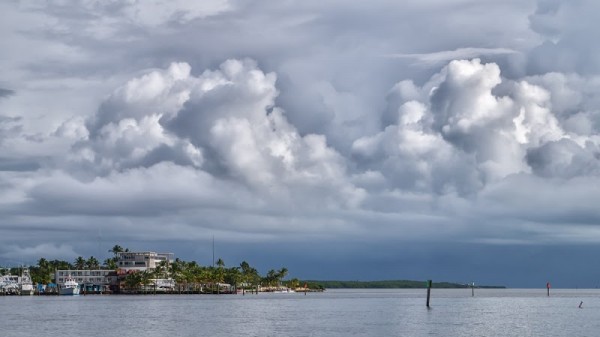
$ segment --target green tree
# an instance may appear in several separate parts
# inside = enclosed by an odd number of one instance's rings
[[[141,273],[139,272],[135,272],[128,274],[124,279],[124,283],[126,288],[131,291],[138,291],[141,284],[142,284],[142,280]]]
[[[114,258],[106,258],[103,263],[103,267],[107,269],[113,270],[117,269],[117,264]]]
[[[140,286],[143,287],[144,293],[148,292],[147,291],[147,287],[151,284],[152,284],[152,279],[154,278],[153,271],[149,270],[145,270],[140,272],[136,273],[139,274],[139,278]]]
[[[183,274],[184,266],[185,262],[180,260],[179,258],[176,258],[173,262],[169,264],[168,268],[168,272],[171,278],[173,278],[178,288],[179,293],[181,293],[181,286],[184,284],[185,278]]]
[[[81,256],[78,256],[74,262],[74,265],[75,269],[81,270],[85,269],[86,264],[86,260]]]
[[[40,258],[37,263],[38,267],[41,269],[49,270],[50,266],[50,263],[44,258]]]
[[[276,271],[272,269],[270,270],[269,270],[263,280],[266,285],[271,286],[275,285],[275,284],[278,279],[278,275]]]
[[[195,271],[197,267],[196,263],[193,260],[192,262],[185,264],[183,269],[182,272],[182,278],[181,278],[184,284],[185,288],[188,293],[192,290],[196,289],[195,281],[196,279],[195,275]]]
[[[119,245],[115,245],[114,247],[107,252],[109,252],[113,253],[113,257],[105,260],[104,262],[104,266],[108,269],[112,269],[114,270],[118,268],[118,265],[117,265],[120,253],[130,251],[127,249],[125,249]]]
[[[67,261],[59,260],[53,260],[49,262],[51,270],[65,270],[74,269],[74,266],[68,262]]]
[[[288,283],[288,287],[292,289],[295,289],[299,287],[300,285],[300,280],[296,278],[292,278]]]
[[[212,276],[209,268],[205,267],[199,267],[196,272],[195,276],[195,280],[199,285],[200,290],[205,286],[211,283],[212,279]]]
[[[117,257],[119,253],[124,252],[124,248],[119,245],[114,245],[112,249],[109,250],[109,252],[113,253],[113,254],[115,258]]]
[[[237,291],[238,286],[242,281],[243,276],[239,268],[237,267],[233,267],[225,270],[225,282],[232,285],[235,290]]]
[[[283,280],[287,275],[288,273],[288,269],[284,267],[277,271],[276,273],[276,277],[278,285],[282,285],[281,284]]]
[[[245,261],[243,261],[240,265],[240,267],[242,275],[242,282],[251,285],[253,289],[260,281],[260,277],[257,270],[255,268],[251,267],[249,263]]]
[[[156,278],[161,279],[169,278],[168,277],[168,262],[167,260],[163,260],[158,263],[155,268],[155,274]]]
[[[220,293],[220,287],[219,283],[223,283],[224,282],[225,274],[225,269],[224,271],[225,264],[224,262],[220,257],[217,261],[217,267],[215,271],[215,277],[214,281],[216,282],[217,293]]]
[[[95,257],[91,256],[90,257],[86,262],[85,264],[87,268],[88,269],[92,270],[95,269],[99,269],[99,262]]]
[[[30,268],[30,272],[32,280],[35,283],[44,284],[49,284],[52,280],[52,271],[51,266],[49,261],[44,258],[39,258],[37,265]]]

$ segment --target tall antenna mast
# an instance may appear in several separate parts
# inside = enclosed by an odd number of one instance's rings
[[[214,269],[215,263],[215,258],[214,253],[215,249],[214,236],[213,234],[212,241],[212,265]]]

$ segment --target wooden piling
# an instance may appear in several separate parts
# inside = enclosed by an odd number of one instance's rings
[[[551,286],[550,282],[547,282],[547,286],[546,284],[547,290],[547,295],[549,298],[550,294],[550,290]]]
[[[473,281],[472,283],[471,286],[472,293],[472,297],[474,297],[474,289],[475,285]]]
[[[427,283],[427,296],[426,305],[428,309],[430,306],[430,296],[432,284],[432,280],[428,280]]]

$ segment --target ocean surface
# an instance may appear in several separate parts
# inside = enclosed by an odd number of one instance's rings
[[[120,295],[0,297],[0,336],[70,337],[93,336],[262,336],[292,337],[321,336],[337,337],[356,336],[504,336],[586,336],[595,337],[600,335],[600,290],[575,290],[551,289],[551,296],[547,298],[545,289],[476,289],[473,298],[470,289],[432,289],[430,309],[425,308],[426,290],[329,290],[323,293],[220,295],[146,295],[132,296]]]

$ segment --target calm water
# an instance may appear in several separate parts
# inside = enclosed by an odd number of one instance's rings
[[[220,295],[98,296],[54,297],[0,297],[0,336],[63,336],[170,336],[331,336],[335,337],[350,336],[543,336],[598,336],[600,332],[600,290],[567,290],[553,289],[550,298],[546,297],[545,289],[535,290],[477,290],[474,298],[468,290],[450,290],[432,289],[431,310],[425,307],[425,289],[415,290],[330,290],[324,293],[300,294]],[[578,308],[580,301],[584,301],[582,310]]]

